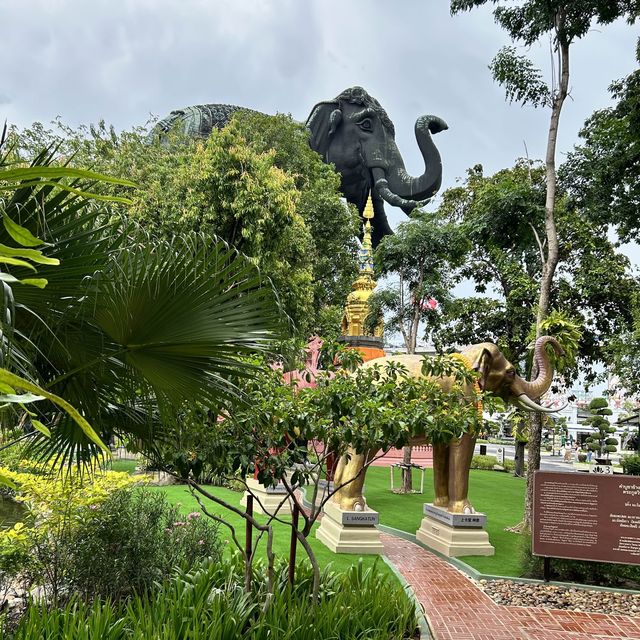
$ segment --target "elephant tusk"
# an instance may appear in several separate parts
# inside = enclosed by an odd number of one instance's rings
[[[566,404],[560,408],[543,407],[535,402],[524,393],[516,397],[516,401],[519,406],[526,410],[531,411],[546,413],[555,413],[563,410],[567,406]]]

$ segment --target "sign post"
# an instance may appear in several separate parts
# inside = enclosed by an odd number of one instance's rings
[[[501,446],[497,448],[497,452],[496,456],[497,460],[497,464],[501,466],[504,466],[505,456],[505,447]]]

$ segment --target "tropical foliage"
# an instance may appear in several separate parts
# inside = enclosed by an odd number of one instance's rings
[[[437,344],[443,347],[453,343],[472,343],[490,339],[500,345],[511,361],[525,363],[527,346],[535,337],[536,289],[543,266],[536,238],[536,228],[543,224],[545,195],[544,168],[537,163],[521,160],[513,168],[502,170],[491,176],[485,176],[479,166],[470,170],[465,184],[445,192],[439,214],[460,224],[472,247],[469,257],[461,270],[461,277],[470,279],[478,295],[456,298],[444,307],[444,314],[434,336]],[[601,363],[613,363],[609,336],[621,334],[631,326],[633,317],[631,301],[639,290],[629,261],[606,236],[606,227],[584,217],[562,193],[555,211],[559,234],[559,263],[551,294],[551,307],[539,330],[559,339],[569,357],[557,364],[567,380],[575,379],[579,371],[589,382],[595,378]]]
[[[37,404],[37,415],[27,416],[19,408],[12,423],[44,425],[34,436],[40,455],[64,462],[85,460],[100,449],[100,442],[87,423],[93,423],[104,438],[116,433],[148,442],[162,435],[160,425],[167,422],[187,400],[196,398],[214,405],[238,400],[238,391],[234,381],[252,370],[240,357],[267,349],[274,339],[287,334],[279,305],[271,285],[265,282],[252,262],[222,243],[191,232],[169,241],[153,238],[119,216],[114,218],[99,200],[121,196],[90,197],[87,180],[102,181],[101,176],[56,165],[52,150],[40,154],[26,170],[10,150],[0,168],[0,180],[11,186],[3,207],[5,226],[0,231],[0,243],[9,247],[18,227],[23,243],[44,244],[47,260],[40,260],[38,275],[46,281],[46,288],[15,286],[5,298],[12,302],[16,313],[4,314],[4,361],[16,374],[4,373],[4,382],[18,388],[17,374],[31,385],[21,387],[46,398]],[[11,278],[22,281],[32,269],[22,264],[11,264]],[[17,400],[23,403],[36,398],[21,396]],[[68,414],[58,411],[61,404]]]
[[[278,588],[267,608],[263,566],[257,566],[253,578],[254,583],[253,596],[244,592],[241,586],[241,572],[238,565],[225,566],[204,562],[201,567],[188,571],[178,571],[152,594],[134,596],[128,603],[96,602],[91,605],[75,599],[64,608],[47,611],[32,607],[10,638],[14,640],[43,637],[53,640],[91,638],[110,640],[126,640],[161,637],[165,640],[178,640],[186,637],[234,640],[239,637],[255,640],[277,637],[283,640],[327,640],[338,637],[345,640],[354,640],[365,637],[374,640],[412,637],[417,626],[415,607],[401,586],[387,576],[382,576],[377,569],[364,569],[361,564],[353,567],[346,574],[337,574],[327,571],[322,576],[322,598],[318,605],[309,607],[309,598],[312,576],[307,566],[301,564],[298,569],[299,580],[293,590],[287,585],[287,566],[278,566]]]
[[[359,226],[357,213],[341,201],[339,189],[339,176],[310,149],[306,129],[286,116],[272,116],[240,111],[223,130],[214,129],[207,141],[187,141],[177,133],[168,136],[163,144],[151,144],[144,127],[119,133],[101,123],[94,127],[73,130],[59,123],[55,132],[36,124],[30,129],[14,134],[21,156],[29,158],[40,145],[57,141],[74,166],[88,166],[108,174],[132,179],[140,186],[136,192],[127,194],[134,201],[129,209],[115,208],[115,212],[126,213],[150,230],[156,238],[169,239],[184,232],[194,231],[221,239],[251,258],[274,283],[286,312],[291,316],[304,339],[312,331],[325,332],[327,319],[336,320],[328,311],[342,305],[355,272],[356,242]],[[104,184],[100,192],[122,195],[122,187]]]

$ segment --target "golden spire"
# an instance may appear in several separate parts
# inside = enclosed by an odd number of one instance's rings
[[[359,253],[359,274],[352,286],[352,292],[348,295],[342,325],[342,336],[363,336],[368,335],[364,328],[364,322],[370,310],[367,302],[376,286],[373,267],[373,252],[371,236],[372,229],[370,220],[374,217],[372,201],[369,195],[363,214],[365,220],[363,232],[362,248]],[[382,326],[378,326],[374,332],[373,336],[382,337]]]
[[[374,213],[371,195],[369,195],[363,214],[365,220],[363,233],[362,248],[360,255],[360,273],[365,273],[373,275],[373,252],[371,234],[372,229],[370,220],[374,218]]]

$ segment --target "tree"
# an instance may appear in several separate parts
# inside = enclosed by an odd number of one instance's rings
[[[544,168],[538,163],[521,160],[513,167],[485,177],[478,166],[470,171],[465,184],[445,192],[439,214],[449,220],[460,224],[471,245],[469,258],[460,271],[460,277],[471,279],[479,296],[459,298],[449,302],[433,335],[438,347],[494,340],[514,363],[519,363],[524,373],[529,359],[527,346],[535,337],[535,293],[541,272],[541,260],[532,227],[542,225],[545,195]],[[580,373],[590,382],[597,376],[602,362],[609,366],[613,360],[609,338],[628,330],[633,319],[629,301],[639,289],[628,260],[607,237],[606,225],[588,221],[562,193],[555,213],[559,230],[559,263],[551,296],[552,310],[542,325],[544,331],[560,339],[565,348],[578,341],[577,358],[562,364],[563,377],[570,382]]]
[[[439,221],[435,215],[422,212],[409,222],[401,224],[395,234],[386,236],[377,248],[373,258],[377,277],[396,275],[400,278],[397,285],[388,286],[374,293],[369,300],[370,313],[367,323],[371,329],[384,317],[386,331],[401,332],[408,354],[415,353],[418,334],[422,324],[427,339],[438,325],[439,317],[436,307],[448,304],[455,269],[462,261],[467,249],[467,243],[457,225]],[[406,446],[403,451],[402,492],[411,493],[412,487],[411,446]]]
[[[617,430],[610,423],[605,416],[612,415],[612,410],[608,408],[608,403],[605,398],[599,397],[591,400],[588,407],[591,416],[584,421],[584,424],[589,426],[596,432],[587,438],[586,443],[587,447],[592,451],[596,452],[596,455],[601,458],[606,454],[606,457],[617,450],[618,440],[610,436]]]
[[[640,168],[640,68],[627,77],[612,84],[609,89],[612,96],[617,102],[614,106],[596,111],[586,122],[580,133],[583,142],[570,153],[560,170],[560,179],[577,207],[584,216],[603,223],[616,225],[620,240],[627,242],[640,238],[640,184],[638,178]],[[640,41],[635,55],[640,65]]]
[[[521,362],[526,352],[527,338],[533,319],[536,285],[541,269],[539,253],[536,247],[535,228],[542,224],[544,205],[544,173],[541,165],[521,160],[512,168],[502,170],[491,176],[484,176],[480,164],[469,170],[465,184],[444,192],[439,214],[446,219],[458,224],[471,246],[468,258],[460,272],[460,279],[467,278],[472,281],[480,297],[459,298],[451,303],[445,311],[445,318],[434,334],[437,345],[467,344],[491,339],[498,344],[512,362]],[[489,291],[495,296],[486,296]]]
[[[432,374],[451,375],[457,382],[446,392],[434,379],[410,377],[405,369],[396,363],[388,363],[383,367],[359,367],[349,374],[344,370],[320,373],[316,377],[316,387],[297,390],[284,383],[280,372],[262,366],[254,377],[245,381],[248,402],[222,420],[183,421],[180,426],[180,444],[169,446],[168,451],[188,451],[192,459],[208,465],[219,476],[236,478],[257,473],[258,480],[268,487],[280,482],[286,491],[281,504],[290,499],[299,511],[300,521],[282,519],[277,510],[260,523],[246,512],[209,492],[195,481],[190,469],[176,466],[174,459],[160,456],[158,462],[168,470],[188,481],[205,511],[230,529],[234,541],[245,561],[247,584],[249,589],[254,547],[251,553],[224,517],[215,516],[206,508],[207,501],[213,501],[243,518],[267,538],[270,574],[274,568],[271,550],[272,522],[277,521],[292,527],[292,534],[304,548],[314,569],[314,600],[318,598],[319,567],[308,539],[324,505],[334,494],[356,478],[340,483],[321,495],[317,486],[329,455],[366,454],[365,469],[373,462],[378,451],[405,444],[413,434],[426,433],[432,441],[447,441],[475,427],[478,419],[476,398],[468,399],[461,388],[474,375],[454,359],[446,356],[425,361]],[[303,509],[296,491],[302,484],[311,508]],[[314,455],[308,456],[308,443]],[[271,574],[270,586],[276,588]],[[323,449],[316,446],[318,442],[324,443]]]
[[[222,130],[215,129],[206,141],[187,141],[177,133],[168,137],[164,144],[150,144],[143,129],[117,133],[103,125],[75,130],[60,125],[60,136],[46,130],[40,125],[16,135],[23,157],[31,154],[34,145],[41,141],[54,139],[62,145],[60,153],[74,163],[95,168],[111,175],[128,177],[139,185],[130,208],[118,213],[132,216],[157,237],[168,239],[187,230],[218,237],[254,260],[264,274],[273,281],[283,306],[303,338],[338,316],[330,311],[343,305],[356,269],[356,239],[359,229],[357,212],[341,201],[339,176],[310,149],[306,129],[286,116],[273,117],[241,112]]]
[[[436,214],[421,212],[408,222],[401,224],[394,235],[386,236],[375,251],[374,258],[376,277],[399,276],[398,285],[389,286],[373,294],[369,301],[371,312],[370,323],[376,324],[380,317],[385,316],[385,330],[401,332],[408,353],[415,353],[417,338],[422,322],[426,326],[425,334],[427,338],[437,325],[436,307],[448,304],[456,267],[461,265],[469,246],[462,232],[456,224],[441,221]]]
[[[640,369],[640,300],[636,296],[630,300],[633,316],[633,322],[627,331],[623,332],[611,340],[610,350],[613,358],[613,369],[618,377],[621,385],[629,394],[636,394],[640,392],[640,377],[638,373]]]
[[[561,168],[560,178],[581,216],[604,224],[613,223],[616,227],[621,241],[632,241],[640,238],[640,189],[637,178],[640,171],[640,157],[638,153],[640,124],[640,70],[636,70],[624,79],[613,83],[610,88],[612,96],[617,102],[615,106],[597,111],[588,119],[580,133],[583,143],[575,148]],[[622,330],[612,334],[609,351],[613,364],[613,369],[625,388],[632,393],[640,391],[640,381],[637,375],[640,366],[637,355],[640,351],[640,309],[637,295],[631,293],[627,298],[632,321]],[[609,286],[615,286],[619,281],[617,277],[611,277]],[[636,55],[640,63],[640,42]]]
[[[570,63],[570,50],[572,43],[586,35],[593,24],[607,24],[624,15],[632,24],[640,13],[640,0],[519,0],[515,6],[508,6],[500,0],[450,0],[453,14],[490,3],[498,5],[494,11],[495,19],[508,33],[512,40],[530,46],[549,33],[555,57],[551,86],[544,82],[541,71],[536,68],[526,56],[517,55],[515,47],[505,47],[496,56],[490,66],[495,80],[505,88],[507,99],[525,104],[548,107],[550,111],[545,168],[546,193],[544,215],[544,235],[538,234],[536,238],[542,262],[536,313],[536,338],[541,334],[541,326],[550,309],[552,284],[559,259],[559,244],[555,213],[556,205],[556,149],[560,115],[569,91]],[[530,529],[533,503],[533,475],[540,465],[541,418],[534,416],[531,432],[524,525]]]
[[[37,169],[12,187],[4,207],[4,226],[0,231],[0,242],[7,247],[16,231],[6,220],[18,221],[21,236],[29,241],[41,234],[48,260],[39,266],[39,275],[47,281],[45,289],[23,286],[12,288],[15,313],[2,319],[5,364],[55,397],[63,397],[94,425],[102,439],[116,432],[133,438],[150,447],[186,402],[196,399],[213,405],[234,405],[240,397],[237,380],[254,372],[241,356],[267,350],[285,331],[281,313],[272,286],[262,280],[253,263],[225,245],[190,233],[170,242],[149,238],[142,230],[111,217],[109,209],[98,201],[84,197],[76,178],[96,180],[99,176],[50,165],[51,153],[43,152],[32,169]],[[34,448],[40,456],[62,462],[90,463],[101,444],[52,402],[42,400],[33,416],[45,425],[50,434],[33,433]],[[16,282],[29,277],[29,266],[15,262],[9,269]],[[10,168],[0,167],[0,183],[18,170],[15,164]],[[7,331],[7,317],[14,323],[14,331]],[[16,417],[24,421],[26,411]]]
[[[353,206],[344,203],[340,189],[340,177],[331,166],[323,162],[318,154],[309,147],[308,132],[306,127],[285,115],[269,116],[255,112],[239,112],[235,118],[241,134],[255,150],[265,153],[274,153],[274,165],[293,177],[299,196],[296,208],[308,228],[312,241],[310,251],[312,259],[314,291],[314,308],[327,315],[333,310],[336,316],[335,328],[339,327],[346,297],[349,292],[357,270],[357,245],[356,238],[360,233],[360,217]],[[316,328],[319,335],[327,335],[321,322]]]

